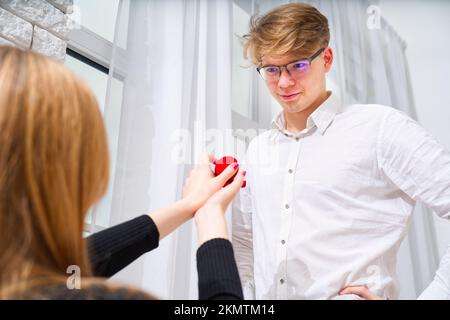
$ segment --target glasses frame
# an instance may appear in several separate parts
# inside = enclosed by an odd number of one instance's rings
[[[287,67],[289,65],[302,61],[308,61],[309,64],[311,64],[313,60],[319,56],[325,49],[326,48],[321,48],[315,53],[311,56],[307,58],[301,59],[297,59],[284,65],[267,65],[255,68],[263,80],[267,81],[263,76],[260,71],[262,69],[268,67],[274,67],[278,68],[278,76],[277,80],[278,82],[280,78],[282,73],[283,68],[285,69],[288,74],[292,77],[292,76]]]

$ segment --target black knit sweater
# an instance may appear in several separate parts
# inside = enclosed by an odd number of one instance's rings
[[[159,232],[153,220],[148,215],[144,215],[94,234],[87,238],[91,262],[95,276],[104,277],[110,277],[145,253],[159,247]],[[243,299],[242,289],[231,243],[224,239],[212,239],[201,245],[197,251],[197,260],[199,299]]]

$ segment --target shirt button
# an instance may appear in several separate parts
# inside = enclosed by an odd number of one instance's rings
[[[285,244],[285,240],[281,240],[281,243],[284,244]]]
[[[298,137],[294,139],[297,141],[299,141],[301,139]]]
[[[286,204],[285,207],[287,209],[291,208],[290,207],[289,204]]]
[[[284,279],[280,279],[280,283],[283,284],[284,284]]]
[[[290,169],[287,171],[291,174],[294,172],[292,171],[294,170]]]

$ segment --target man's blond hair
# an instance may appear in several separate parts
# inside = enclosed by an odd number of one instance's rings
[[[288,54],[299,58],[303,58],[312,54],[317,50],[328,46],[330,38],[330,34],[328,24],[328,19],[315,8],[309,5],[300,3],[294,3],[280,6],[261,16],[252,16],[250,23],[250,29],[248,34],[244,35],[244,53],[247,59],[249,57],[255,65],[260,64],[262,59],[265,55],[271,55],[280,56]]]

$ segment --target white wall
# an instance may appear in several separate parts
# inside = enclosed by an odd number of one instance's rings
[[[396,29],[398,33],[407,43],[406,55],[408,60],[417,113],[420,124],[430,132],[441,143],[450,151],[450,99],[449,90],[450,62],[450,39],[449,35],[450,27],[450,1],[442,0],[380,0],[379,4],[382,16]],[[439,253],[441,257],[450,243],[450,222],[439,218],[435,215],[434,221],[436,230]]]

